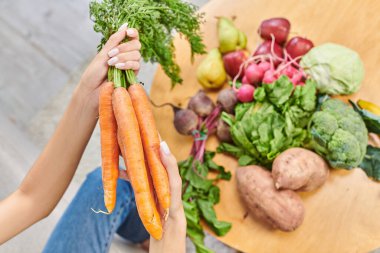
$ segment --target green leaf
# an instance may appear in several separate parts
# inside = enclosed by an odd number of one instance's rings
[[[210,189],[208,194],[207,199],[208,200],[214,204],[215,204],[219,203],[220,199],[220,190],[217,186],[213,185]]]
[[[245,166],[253,164],[257,163],[256,162],[256,160],[250,156],[246,155],[241,155],[243,156],[240,156],[238,160],[238,164],[241,166]]]
[[[278,108],[279,108],[286,103],[292,94],[293,92],[293,87],[294,87],[292,83],[287,76],[283,75],[274,82],[274,84],[266,85],[262,86],[265,88],[268,100],[274,105]]]
[[[380,181],[380,148],[377,148],[370,145],[368,145],[367,148],[367,152],[361,164],[360,163],[360,168],[365,171],[369,178],[370,177],[378,181]]]
[[[203,14],[198,12],[197,6],[180,0],[167,0],[163,1],[147,0],[104,0],[100,1],[94,0],[90,2],[90,15],[91,19],[94,23],[94,30],[102,34],[102,38],[98,48],[100,50],[113,33],[117,31],[122,24],[127,23],[129,27],[135,28],[139,31],[140,41],[142,45],[141,50],[141,55],[145,61],[158,62],[172,82],[172,86],[183,81],[180,76],[180,68],[175,61],[174,46],[174,31],[178,33],[190,43],[191,55],[205,53],[205,46],[202,41],[202,37],[200,29],[200,25],[203,21]],[[130,70],[129,73],[135,75]],[[125,83],[119,85],[123,87]]]
[[[218,236],[222,236],[226,234],[231,228],[231,223],[226,222],[217,220],[216,214],[213,207],[213,203],[205,200],[199,200],[198,199],[197,204],[200,210],[202,216],[205,220],[207,223]]]
[[[235,120],[234,116],[223,111],[221,115],[221,119],[229,126],[231,127],[235,122]]]

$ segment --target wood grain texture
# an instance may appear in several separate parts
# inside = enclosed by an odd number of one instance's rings
[[[223,242],[244,252],[277,253],[304,253],[324,252],[335,253],[367,252],[380,246],[380,184],[369,180],[361,170],[343,171],[332,171],[329,181],[318,191],[301,195],[306,207],[305,221],[299,229],[291,233],[270,230],[249,216],[244,219],[246,209],[239,198],[234,173],[237,166],[236,160],[223,155],[217,155],[215,161],[223,165],[234,174],[230,182],[220,182],[221,202],[216,207],[218,218],[234,223],[232,229],[225,237],[218,238]],[[249,47],[252,51],[260,41],[256,31],[260,22],[264,19],[279,16],[287,17],[292,22],[292,34],[305,36],[314,41],[316,45],[326,42],[336,42],[356,50],[361,56],[365,64],[366,76],[360,91],[352,97],[366,99],[373,102],[380,103],[380,75],[377,70],[380,65],[380,29],[380,2],[368,0],[363,1],[295,0],[280,1],[244,0],[237,1],[221,0],[213,0],[202,9],[206,12],[206,22],[203,27],[206,46],[210,49],[217,46],[215,16],[237,16],[236,25],[248,35]],[[169,80],[160,68],[156,75],[151,92],[152,99],[157,103],[172,102],[178,105],[186,105],[189,97],[201,88],[196,79],[195,73],[196,67],[204,56],[196,58],[194,64],[190,64],[189,48],[183,40],[176,40],[178,62],[182,68],[183,85],[171,91]],[[170,108],[154,109],[157,125],[163,139],[166,140],[179,160],[186,158],[190,150],[192,139],[178,134],[172,125],[173,113]],[[213,137],[208,142],[208,149],[215,149],[218,141]],[[210,92],[214,99],[217,93]]]

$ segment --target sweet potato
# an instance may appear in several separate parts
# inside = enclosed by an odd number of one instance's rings
[[[249,166],[245,167],[241,167],[237,169],[237,176],[238,188],[241,196],[248,208],[251,214],[262,221],[275,228],[285,231],[293,231],[302,224],[305,210],[301,198],[296,193],[290,190],[278,190],[275,188],[273,179],[270,172],[259,166]]]
[[[274,161],[272,169],[272,175],[275,182],[275,187],[278,189],[286,189],[304,191],[311,191],[316,189],[325,183],[329,174],[329,167],[325,160],[315,153],[306,149],[300,148],[290,148],[278,156]]]

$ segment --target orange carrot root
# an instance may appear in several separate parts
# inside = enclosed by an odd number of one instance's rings
[[[170,200],[170,189],[167,171],[163,165],[160,158],[160,141],[149,99],[142,85],[140,84],[133,84],[128,89],[136,115],[139,126],[143,146],[145,155],[148,165],[159,204],[164,211],[164,219],[166,220],[169,214]]]
[[[139,127],[134,108],[129,94],[125,88],[119,87],[114,90],[112,102],[119,131],[119,137],[121,144],[122,154],[124,154],[124,158],[132,186],[134,190],[136,203],[139,214],[143,224],[152,237],[158,240],[162,238],[163,231],[160,217],[150,188],[147,169],[145,165],[144,152],[140,134]]]
[[[117,124],[114,116],[112,104],[112,96],[114,88],[112,83],[106,83],[100,88],[99,103],[99,121],[101,137],[101,145],[102,167],[102,177],[104,193],[104,201],[108,213],[112,213],[116,203],[116,194],[117,182],[119,174],[119,150],[116,133],[117,133]]]

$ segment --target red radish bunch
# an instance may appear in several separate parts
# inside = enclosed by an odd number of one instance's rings
[[[260,85],[272,83],[277,80],[280,76],[285,75],[289,78],[294,85],[303,85],[306,78],[305,72],[298,64],[302,56],[306,54],[314,45],[310,40],[299,36],[295,36],[288,41],[291,24],[286,18],[272,18],[263,21],[258,29],[258,33],[264,41],[258,46],[251,57],[246,57],[246,51],[236,51],[225,55],[223,60],[227,72],[233,79],[233,88],[236,93],[237,99],[241,102],[248,102],[252,101],[255,88]],[[236,88],[236,81],[240,79],[242,84],[240,88]]]

